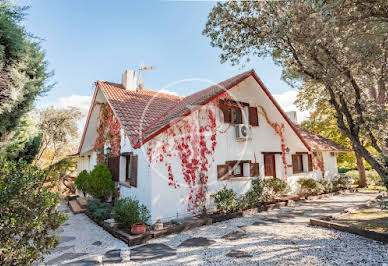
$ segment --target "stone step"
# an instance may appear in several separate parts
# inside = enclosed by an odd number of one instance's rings
[[[86,209],[87,205],[87,201],[86,199],[82,197],[78,197],[77,200],[77,202],[81,208]]]
[[[71,211],[75,214],[82,213],[83,213],[87,210],[84,208],[80,208],[82,207],[78,204],[77,200],[73,200],[69,202],[69,207]]]

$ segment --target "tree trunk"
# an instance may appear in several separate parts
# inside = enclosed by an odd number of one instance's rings
[[[355,154],[357,162],[357,166],[359,173],[359,180],[358,187],[362,188],[367,186],[366,178],[365,167],[363,162],[362,157],[358,152],[355,152]]]

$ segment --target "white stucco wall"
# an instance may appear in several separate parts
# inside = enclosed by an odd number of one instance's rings
[[[135,198],[148,207],[151,212],[151,223],[158,219],[167,220],[193,215],[187,211],[188,199],[190,192],[183,177],[180,156],[173,156],[165,159],[171,166],[175,181],[180,185],[179,189],[169,185],[167,166],[164,162],[150,162],[147,154],[148,142],[139,149],[134,150],[130,144],[125,132],[121,129],[121,152],[132,152],[138,155],[138,164],[137,187],[132,187],[122,184],[125,180],[125,157],[121,157],[120,166],[120,196]],[[217,143],[215,151],[211,157],[211,161],[208,173],[208,188],[206,208],[210,209],[215,205],[209,195],[213,194],[225,185],[233,190],[239,195],[247,192],[251,187],[251,177],[247,176],[238,180],[217,181],[217,165],[234,160],[248,160],[259,163],[260,177],[264,178],[264,161],[263,152],[281,152],[281,143],[280,138],[266,121],[265,117],[259,111],[259,127],[251,127],[251,139],[244,141],[236,141],[235,134],[235,126],[223,123],[223,113],[217,108],[216,114],[217,128]],[[307,149],[254,79],[250,77],[229,91],[231,97],[235,100],[248,103],[252,106],[263,106],[272,122],[282,123],[286,126],[284,133],[286,146],[290,150],[286,155],[287,166],[292,164],[291,155],[297,152],[308,152]],[[95,144],[97,122],[96,107],[91,116],[91,121],[95,126],[89,125],[85,140],[82,156],[80,160],[79,169],[91,170],[96,161],[96,153],[90,150]],[[304,154],[304,168],[306,172],[293,175],[291,167],[287,168],[288,183],[292,189],[296,190],[296,180],[301,177],[312,177],[318,179],[322,176],[320,171],[307,172],[308,166],[307,154]],[[336,157],[331,156],[330,153],[323,153],[326,177],[332,176],[337,173]],[[277,178],[284,179],[284,168],[281,155],[276,153],[275,157],[276,173]],[[152,140],[155,146],[162,142],[170,142],[174,140],[166,133],[162,133]],[[198,117],[198,110],[184,119],[203,123]],[[248,110],[244,107],[243,118],[243,123],[248,124]],[[90,164],[86,155],[90,155],[94,163]],[[210,135],[206,140],[207,145],[210,146]],[[105,101],[98,94],[99,101]],[[166,153],[176,153],[176,151],[166,151]],[[171,128],[176,130],[176,125]]]
[[[235,134],[235,127],[231,125],[223,123],[223,115],[221,111],[217,109],[217,125],[219,125],[217,132],[217,144],[216,149],[212,157],[214,160],[208,172],[209,176],[208,185],[208,195],[213,194],[225,185],[239,194],[239,195],[250,190],[252,178],[247,177],[243,180],[237,180],[217,181],[217,165],[233,160],[249,160],[258,162],[260,169],[260,176],[264,178],[264,164],[262,152],[281,152],[281,144],[280,137],[276,135],[273,129],[266,121],[263,115],[259,113],[259,126],[251,128],[251,139],[246,141],[236,141]],[[168,185],[168,177],[167,167],[162,163],[152,164],[151,177],[151,201],[152,222],[160,218],[164,220],[168,220],[174,218],[180,218],[191,214],[186,211],[188,200],[189,190],[185,185],[182,174],[181,163],[178,157],[169,157],[167,161],[171,164],[176,182],[182,185],[179,189]],[[291,154],[298,152],[307,152],[307,149],[261,89],[253,78],[249,78],[232,89],[231,88],[230,93],[235,100],[248,103],[252,106],[263,106],[272,122],[284,123],[285,127],[285,142],[290,151],[286,155],[287,164],[292,164]],[[308,176],[319,178],[320,171],[307,172],[308,167],[307,153],[304,157],[304,168],[306,172],[295,175],[292,174],[292,168],[287,169],[289,183],[293,186],[298,178]],[[275,155],[276,172],[277,178],[284,179],[284,169],[281,154]],[[168,137],[164,132],[156,137],[153,141],[161,141]],[[247,109],[245,108],[243,116],[243,122],[248,124],[248,118]],[[208,200],[207,208],[213,207],[212,200]],[[199,115],[193,112],[188,118]],[[145,154],[147,145],[143,145],[143,151]]]

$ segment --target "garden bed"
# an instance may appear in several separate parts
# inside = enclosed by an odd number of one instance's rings
[[[86,212],[86,215],[97,224],[102,227],[113,236],[125,242],[130,246],[138,245],[146,243],[148,240],[182,232],[203,226],[236,218],[254,215],[264,211],[280,208],[287,206],[293,206],[295,202],[305,200],[306,196],[292,195],[284,197],[279,197],[274,199],[270,202],[266,203],[262,206],[241,211],[229,213],[220,213],[218,212],[210,213],[184,219],[181,223],[171,223],[173,222],[164,223],[164,229],[156,231],[148,227],[147,232],[141,235],[131,235],[129,229],[121,229],[114,224],[95,220]],[[315,199],[332,196],[338,194],[355,191],[351,189],[349,190],[345,190],[334,193],[323,194],[315,196],[308,196],[307,199]]]
[[[333,217],[326,217],[319,219],[310,219],[310,224],[325,227],[360,235],[369,238],[377,240],[388,244],[388,210],[381,209],[380,204],[381,200],[388,200],[388,197],[384,198],[380,197],[379,200],[370,201],[366,204],[361,205],[357,207],[347,209],[342,213]]]

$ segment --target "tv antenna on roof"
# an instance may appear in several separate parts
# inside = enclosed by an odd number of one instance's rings
[[[138,87],[138,84],[140,79],[140,75],[146,71],[150,70],[154,70],[154,67],[152,66],[145,66],[144,63],[141,63],[140,67],[138,69],[138,77],[136,87]]]

